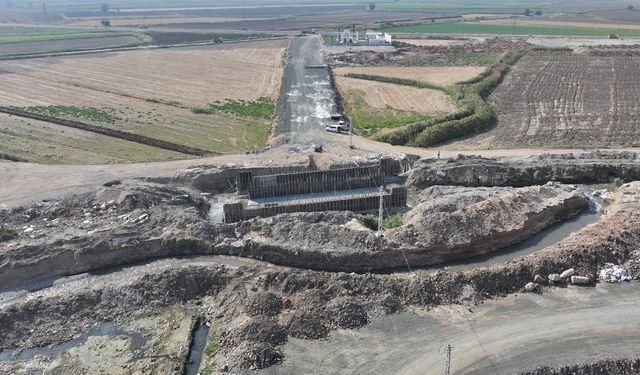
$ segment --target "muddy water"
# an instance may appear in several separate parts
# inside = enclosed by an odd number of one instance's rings
[[[24,361],[32,359],[37,355],[46,357],[51,359],[61,353],[82,345],[86,342],[89,337],[100,336],[125,336],[131,339],[131,351],[142,349],[147,340],[144,336],[136,332],[125,331],[119,328],[111,322],[103,322],[86,333],[76,338],[51,347],[40,347],[24,349],[19,352],[15,358],[12,356],[15,350],[7,350],[0,352],[0,361],[8,361],[15,360]]]
[[[200,366],[203,353],[205,349],[209,328],[206,324],[198,324],[195,328],[192,335],[192,339],[190,348],[189,355],[185,368],[184,375],[197,375]]]

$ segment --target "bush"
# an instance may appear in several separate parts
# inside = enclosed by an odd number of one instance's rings
[[[403,214],[396,214],[387,217],[383,219],[383,229],[389,229],[396,228],[402,225],[403,218]],[[367,214],[365,215],[360,215],[358,219],[366,227],[377,232],[378,228],[378,222],[379,224],[378,216],[371,214]]]
[[[208,343],[205,349],[205,353],[210,357],[215,355],[219,349],[220,347],[220,343],[218,339],[214,338],[213,340]]]
[[[621,179],[617,177],[609,184],[608,191],[610,192],[614,192],[618,190],[624,183],[625,182]]]
[[[454,86],[450,91],[450,95],[457,103],[460,111],[420,123],[411,124],[395,131],[381,135],[376,139],[396,145],[407,145],[423,147],[430,147],[457,138],[486,130],[494,124],[497,118],[497,110],[484,100],[502,80],[511,67],[525,52],[517,50],[513,50],[508,52],[497,62],[477,77]]]

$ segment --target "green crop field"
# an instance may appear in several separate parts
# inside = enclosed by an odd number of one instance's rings
[[[458,34],[488,34],[511,35],[555,35],[578,36],[606,36],[611,33],[614,33],[624,37],[636,37],[640,36],[640,30],[617,28],[607,29],[607,28],[560,26],[532,25],[520,25],[494,24],[474,22],[452,22],[450,23],[431,23],[397,27],[386,29],[386,31],[397,32],[445,33]]]
[[[527,8],[534,9],[542,9],[547,12],[551,10],[552,3],[547,1],[537,2],[528,0],[526,1],[485,1],[481,2],[469,1],[443,2],[435,2],[427,1],[423,2],[415,1],[402,1],[382,3],[376,3],[376,10],[383,11],[427,11],[439,13],[457,13],[462,12],[469,13],[473,12],[484,13],[519,13]]]
[[[0,28],[0,43],[15,43],[26,42],[51,41],[75,39],[100,38],[122,36],[137,35],[134,33],[106,31],[89,31],[69,30],[49,28],[20,28],[13,27],[9,28]]]

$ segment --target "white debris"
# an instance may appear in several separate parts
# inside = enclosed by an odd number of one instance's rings
[[[572,284],[580,284],[578,285],[589,284],[590,282],[590,281],[589,277],[583,276],[571,276],[571,280],[570,278]]]
[[[562,281],[562,277],[558,274],[553,273],[555,274],[549,274],[548,278],[550,282],[558,282]]]
[[[606,263],[600,271],[599,276],[599,280],[603,282],[615,283],[618,282],[629,281],[633,279],[623,267],[619,265],[615,265],[611,263]]]

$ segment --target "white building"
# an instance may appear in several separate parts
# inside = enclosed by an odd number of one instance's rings
[[[369,29],[366,33],[367,41],[369,45],[382,45],[391,44],[392,40],[392,39],[391,35],[386,33],[387,32],[375,32]]]

